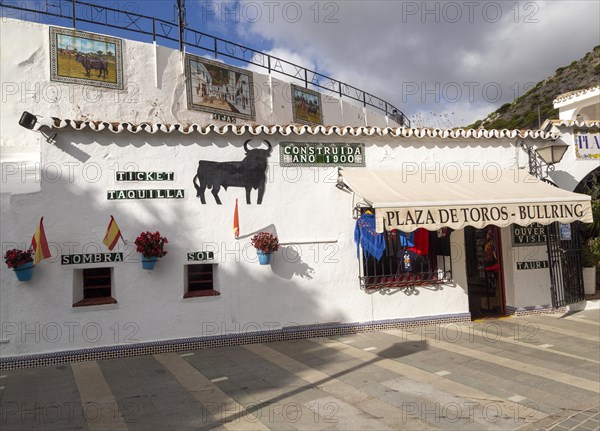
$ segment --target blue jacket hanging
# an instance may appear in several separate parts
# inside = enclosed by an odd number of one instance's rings
[[[386,246],[384,235],[376,232],[375,223],[375,216],[372,214],[364,214],[357,220],[355,227],[354,238],[357,245],[357,257],[359,253],[359,244],[363,249],[367,258],[369,254],[373,256],[378,260],[383,256]]]

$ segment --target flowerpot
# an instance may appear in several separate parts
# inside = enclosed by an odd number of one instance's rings
[[[33,273],[33,262],[28,262],[26,263],[21,265],[14,268],[15,275],[16,275],[18,280],[21,281],[27,281],[31,280]]]
[[[142,262],[143,269],[148,270],[153,270],[155,266],[158,261],[158,257],[147,257],[143,256],[141,260]]]
[[[584,293],[587,295],[591,295],[595,294],[596,286],[596,267],[582,267],[583,275]]]
[[[260,250],[257,250],[257,253],[259,260],[260,265],[267,265],[271,263],[273,254],[271,253],[266,253]]]

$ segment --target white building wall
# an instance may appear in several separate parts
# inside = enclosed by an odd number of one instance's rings
[[[242,142],[251,137],[230,135],[202,135],[90,132],[61,129],[56,145],[43,144],[42,161],[57,168],[43,177],[40,193],[4,196],[1,231],[4,243],[27,243],[42,214],[53,257],[37,265],[32,282],[18,283],[12,271],[2,266],[2,318],[4,322],[53,328],[55,323],[64,328],[65,322],[82,329],[87,323],[91,334],[72,340],[64,336],[52,343],[49,336],[35,343],[9,331],[0,352],[8,356],[114,344],[114,327],[136,328],[135,340],[149,341],[281,327],[324,322],[352,322],[469,313],[464,262],[464,236],[462,230],[452,233],[454,285],[418,287],[419,295],[366,293],[359,288],[359,268],[353,236],[352,197],[335,188],[336,168],[283,168],[278,164],[279,141],[315,141],[315,137],[253,137],[252,146],[267,138],[274,146],[268,169],[268,180],[263,205],[256,205],[256,190],[251,193],[252,204],[247,206],[243,188],[220,190],[221,205],[216,204],[208,189],[206,195],[207,205],[202,205],[191,182],[199,160],[232,161],[243,159]],[[318,142],[366,142],[367,168],[402,168],[403,164],[427,168],[426,181],[441,181],[445,173],[444,162],[462,163],[495,160],[498,167],[507,168],[514,164],[514,151],[510,142],[496,140],[494,145],[473,141],[444,142],[431,139],[408,140],[319,137]],[[118,246],[126,255],[126,262],[114,264],[114,296],[118,304],[72,308],[72,304],[81,296],[76,278],[80,269],[99,265],[60,265],[60,254],[106,252],[101,242],[111,214],[115,217],[130,247]],[[184,299],[184,268],[187,251],[216,251],[218,297]],[[168,253],[152,272],[144,271],[131,244],[140,231],[158,230],[169,239]],[[107,200],[107,189],[181,188],[186,191],[184,200]],[[259,266],[248,236],[262,230],[275,231],[282,243],[307,243],[283,246],[270,266]],[[116,183],[115,172],[122,169],[175,172],[173,182]],[[235,198],[239,199],[241,237],[235,240],[231,231]],[[102,335],[97,341],[90,331],[102,327]]]
[[[509,168],[524,164],[522,152],[511,139],[452,139],[357,137],[224,135],[122,133],[58,130],[57,145],[46,144],[38,134],[17,126],[22,111],[69,119],[144,122],[213,124],[210,114],[188,110],[180,52],[147,44],[124,40],[125,90],[119,91],[49,82],[48,26],[6,19],[0,30],[3,108],[0,112],[2,146],[40,146],[40,163],[35,170],[16,163],[14,171],[2,170],[7,180],[22,184],[24,176],[33,176],[41,191],[19,188],[2,189],[0,232],[4,248],[26,248],[42,215],[53,257],[36,266],[33,281],[19,284],[12,271],[2,264],[0,313],[4,327],[0,354],[5,356],[226,333],[255,331],[320,322],[353,322],[468,313],[463,231],[452,233],[454,284],[440,288],[418,287],[419,295],[366,293],[359,288],[351,197],[335,188],[336,168],[282,168],[279,164],[279,142],[361,142],[366,144],[366,167],[372,169],[425,169],[425,181],[442,181],[448,169],[466,163],[475,168]],[[242,143],[251,137],[253,146],[266,139],[273,144],[263,205],[256,205],[256,191],[252,191],[252,204],[247,206],[243,188],[220,190],[221,205],[216,205],[208,189],[206,206],[201,204],[192,183],[199,160],[234,161],[244,158]],[[118,245],[127,262],[114,264],[114,295],[118,304],[72,308],[72,304],[82,297],[77,279],[83,266],[60,265],[60,254],[105,252],[102,240],[110,215],[114,216],[130,246]],[[284,124],[291,122],[290,87],[276,78],[254,73],[257,123]],[[218,297],[183,299],[186,252],[215,250]],[[386,126],[384,118],[357,106],[323,98],[325,123],[358,126],[369,124]],[[168,252],[153,272],[143,271],[131,243],[144,230],[159,231],[169,239]],[[184,188],[184,200],[149,200],[107,201],[107,189]],[[284,244],[271,266],[259,266],[249,236],[260,230],[273,230]],[[116,170],[175,171],[174,182],[115,183]],[[239,198],[241,238],[235,240],[231,231],[235,197]],[[514,291],[515,305],[535,305],[542,295],[524,296]]]
[[[558,97],[554,103],[554,108],[559,108],[559,119],[564,120],[576,120],[579,114],[582,118],[578,120],[592,121],[600,119],[600,86],[597,85],[592,87],[567,93]]]
[[[217,120],[212,120],[212,114],[187,109],[185,78],[182,56],[179,51],[164,47],[123,39],[124,90],[117,90],[81,85],[68,84],[50,81],[49,62],[49,26],[41,24],[5,18],[0,29],[1,72],[3,104],[9,105],[11,109],[2,109],[0,115],[3,131],[0,137],[0,146],[19,146],[33,143],[33,139],[23,140],[18,122],[22,112],[27,111],[46,117],[68,118],[78,120],[126,121],[138,124],[144,122],[216,124],[228,124]],[[236,123],[265,124],[292,124],[292,112],[290,84],[277,79],[278,74],[274,72],[270,83],[268,75],[254,72],[253,76],[256,117],[254,121],[237,119]],[[366,126],[363,108],[346,102],[341,103],[329,92],[323,92],[322,97],[324,125]],[[374,112],[369,114],[370,125],[386,126],[385,117]]]
[[[561,134],[560,141],[570,146],[569,147],[560,163],[555,164],[555,171],[550,173],[550,178],[559,187],[568,190],[574,190],[583,178],[592,171],[600,166],[600,159],[585,159],[577,158],[576,153],[574,133],[574,127],[567,127],[561,126],[557,128]]]
[[[577,158],[576,153],[575,133],[578,126],[573,126],[567,127],[562,125],[554,128],[561,133],[560,141],[570,146],[560,163],[555,165],[556,170],[550,176],[553,181],[560,187],[569,190],[574,190],[582,179],[589,173],[600,166],[600,161],[597,159],[585,159]],[[564,120],[574,120],[581,123],[584,121],[600,121],[600,86],[596,86],[588,89],[581,90],[559,97],[553,106],[559,109],[559,119]]]
[[[516,308],[550,306],[552,302],[550,289],[549,287],[551,283],[549,269],[518,269],[517,262],[527,262],[548,261],[547,245],[534,245],[512,246],[512,227],[505,227],[501,231],[504,269],[506,300],[506,306]]]

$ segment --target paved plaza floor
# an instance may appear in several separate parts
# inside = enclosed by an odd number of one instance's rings
[[[483,320],[464,324],[450,324],[356,334],[337,337],[220,348],[7,371],[1,372],[0,393],[2,404],[1,430],[214,430],[430,430],[598,430],[600,394],[600,310],[588,310],[564,315],[542,315]]]

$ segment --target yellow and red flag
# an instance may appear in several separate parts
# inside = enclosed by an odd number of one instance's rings
[[[111,214],[111,218],[104,237],[103,242],[108,248],[111,252],[118,242],[119,238],[123,239],[121,232],[113,216]]]
[[[43,218],[42,216],[38,227],[32,238],[32,247],[34,251],[34,265],[38,264],[42,260],[51,257],[51,255],[45,233],[43,225]]]
[[[236,202],[235,207],[233,221],[233,229],[234,237],[238,239],[240,231],[239,227],[239,223],[238,204],[238,200],[236,197]]]

